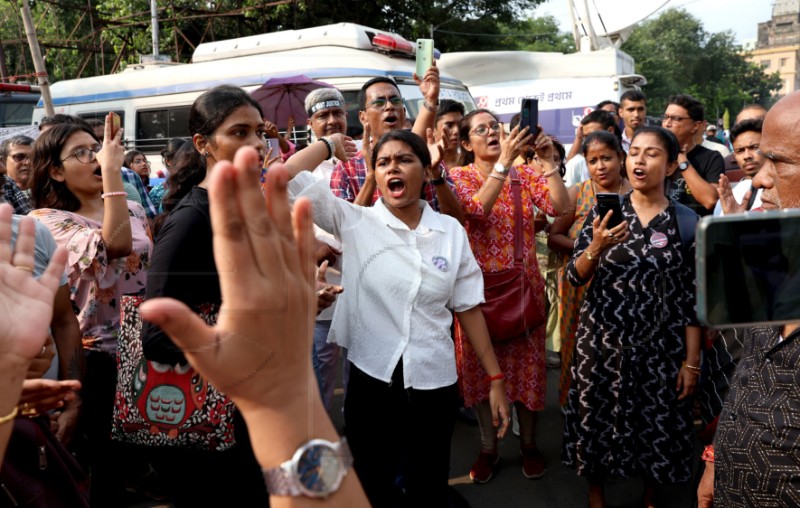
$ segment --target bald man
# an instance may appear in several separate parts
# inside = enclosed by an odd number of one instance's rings
[[[758,326],[749,328],[745,333],[742,358],[735,373],[719,422],[712,450],[705,451],[706,469],[698,490],[699,507],[704,508],[715,506],[729,508],[760,506],[800,506],[800,409],[800,333],[799,322],[781,326]],[[800,92],[794,92],[777,103],[765,116],[759,150],[765,159],[761,169],[754,179],[754,187],[763,188],[762,207],[768,210],[800,208],[800,138],[793,133],[800,120]]]

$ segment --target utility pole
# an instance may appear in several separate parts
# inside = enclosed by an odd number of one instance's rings
[[[37,77],[46,115],[51,116],[55,114],[52,103],[52,99],[50,94],[47,71],[42,57],[35,29],[27,0],[22,0],[21,5],[21,12],[32,57]]]
[[[155,60],[159,55],[159,27],[157,9],[156,0],[150,0],[151,13],[152,35],[152,53]]]

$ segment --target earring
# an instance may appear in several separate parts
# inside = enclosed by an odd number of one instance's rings
[[[210,154],[207,150],[203,152],[203,156],[207,158],[211,155]]]

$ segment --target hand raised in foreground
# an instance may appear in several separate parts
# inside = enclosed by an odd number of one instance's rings
[[[50,264],[39,279],[35,279],[32,275],[34,264],[35,228],[34,219],[29,217],[21,218],[17,238],[13,251],[10,244],[12,228],[11,224],[12,206],[0,203],[0,316],[4,322],[0,329],[0,356],[7,360],[24,364],[26,369],[29,362],[39,354],[49,334],[49,326],[52,316],[54,300],[67,259],[67,252],[62,248],[58,248],[52,258]]]
[[[182,349],[193,366],[227,395],[243,410],[260,407],[279,407],[287,402],[287,388],[295,384],[305,386],[310,370],[310,346],[313,321],[315,272],[310,202],[298,199],[292,217],[287,194],[287,173],[282,164],[273,164],[266,176],[266,206],[256,184],[260,170],[256,153],[253,149],[239,149],[232,164],[224,160],[216,164],[212,171],[209,194],[215,257],[219,273],[223,301],[216,327],[208,327],[182,303],[171,299],[155,299],[142,304],[142,316],[160,326]]]
[[[315,437],[336,442],[339,438],[322,404],[311,364],[311,340],[315,314],[314,291],[315,279],[314,248],[310,202],[303,198],[296,200],[293,215],[289,205],[287,190],[288,174],[283,164],[275,164],[266,175],[266,198],[262,197],[257,184],[260,172],[257,153],[250,147],[243,147],[236,153],[233,164],[227,161],[218,162],[212,170],[209,192],[215,259],[220,277],[222,303],[216,327],[209,327],[183,303],[170,299],[156,299],[143,303],[141,315],[161,327],[183,351],[192,366],[234,400],[246,421],[254,453],[262,468],[274,468],[291,457],[299,445]],[[322,501],[304,497],[271,497],[271,505],[277,508],[315,506],[360,507],[368,504],[354,471],[349,471],[336,493]]]

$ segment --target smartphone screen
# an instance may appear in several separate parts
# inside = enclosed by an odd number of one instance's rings
[[[530,134],[536,134],[538,127],[538,99],[528,98],[523,98],[520,115],[520,130],[528,126]]]
[[[416,73],[419,78],[422,79],[425,73],[433,64],[433,57],[434,41],[431,39],[417,39],[416,56]]]
[[[610,210],[614,210],[607,225],[607,229],[613,228],[621,223],[623,219],[622,216],[620,195],[615,193],[598,193],[596,196],[598,212],[602,220]]]
[[[272,149],[268,156],[271,158],[279,157],[281,155],[280,148],[279,140],[276,138],[267,138],[267,150]]]
[[[697,294],[698,316],[701,322],[712,327],[729,327],[768,323],[778,324],[800,321],[800,210],[783,210],[779,211],[749,213],[718,217],[703,217],[699,223],[697,234]]]

